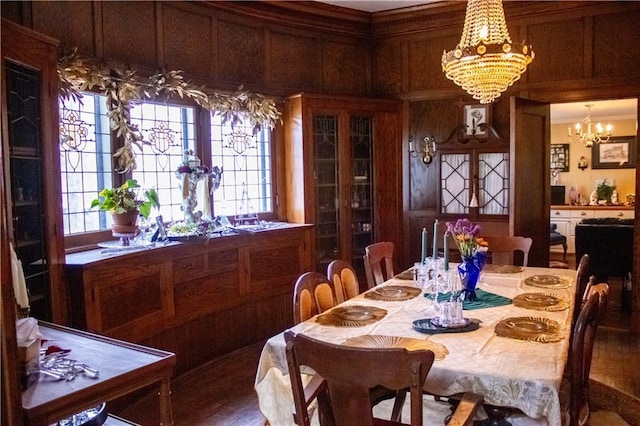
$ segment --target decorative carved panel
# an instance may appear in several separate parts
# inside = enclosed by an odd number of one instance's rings
[[[361,95],[366,94],[370,75],[367,70],[369,69],[369,49],[364,44],[360,45],[332,42],[326,42],[323,48],[323,59],[324,91],[330,93],[335,93]]]
[[[527,40],[533,44],[536,53],[541,52],[528,67],[527,74],[527,82],[556,81],[584,78],[584,39],[585,35],[582,19],[569,20],[544,23],[529,26]]]
[[[640,65],[640,60],[638,56],[638,47],[640,40],[637,27],[640,20],[640,9],[621,13],[596,16],[593,19],[593,77],[628,76],[632,72],[637,75]]]
[[[147,65],[155,68],[157,63],[156,19],[155,2],[101,2],[102,12],[103,32],[98,35],[104,42],[104,57],[141,65]]]
[[[93,26],[93,17],[94,9],[91,2],[49,1],[45,2],[39,2],[37,7],[32,8],[33,27],[36,31],[53,36],[59,39],[62,45],[68,48],[77,47],[82,53],[95,53],[94,48],[94,44],[95,30]]]
[[[218,25],[219,57],[225,59],[219,62],[219,70],[221,79],[233,82],[252,84],[264,84],[264,67],[265,57],[264,34],[262,30],[254,27],[244,26],[236,23],[220,21]]]
[[[317,39],[282,33],[271,33],[269,49],[271,57],[270,84],[277,87],[288,87],[296,91],[318,91],[322,88],[320,83],[322,75],[321,68],[321,55],[318,46]]]
[[[165,62],[168,69],[189,69],[190,73],[211,76],[215,70],[213,65],[217,59],[216,41],[211,38],[211,19],[207,16],[200,15],[179,9],[163,4],[163,35],[164,41],[163,45]]]
[[[375,92],[380,95],[388,95],[401,93],[402,87],[402,44],[398,41],[394,40],[392,41],[382,41],[374,48],[373,63],[374,68],[373,73]]]

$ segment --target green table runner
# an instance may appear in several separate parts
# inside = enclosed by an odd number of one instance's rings
[[[473,301],[463,301],[463,310],[471,310],[495,307],[500,306],[507,305],[512,303],[512,299],[480,289],[476,289],[477,300]],[[438,294],[438,302],[450,301],[451,293],[449,292]],[[425,293],[425,297],[429,297],[431,293]]]

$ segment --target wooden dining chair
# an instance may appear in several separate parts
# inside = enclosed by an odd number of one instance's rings
[[[590,287],[586,302],[580,312],[574,328],[571,346],[571,357],[570,361],[571,375],[571,390],[568,413],[569,417],[569,426],[575,426],[586,424],[590,412],[589,405],[589,379],[595,336],[599,322],[604,314],[608,300],[609,286],[604,282]]]
[[[332,283],[333,281],[333,286],[337,304],[341,303],[358,295],[360,291],[358,279],[354,268],[347,262],[343,260],[334,260],[328,265],[327,272],[327,276]]]
[[[297,280],[294,287],[293,304],[294,323],[297,324],[306,320],[335,306],[336,301],[332,285],[328,278],[320,273],[314,272],[308,272],[301,275]]]
[[[301,371],[302,366],[309,367],[324,379],[327,394],[318,400],[320,415],[337,426],[347,426],[356,425],[369,426],[382,424],[387,425],[400,425],[401,423],[373,418],[371,390],[381,386],[389,390],[398,390],[409,388],[411,396],[411,426],[419,426],[423,425],[423,414],[422,391],[427,375],[434,361],[434,352],[427,350],[410,351],[403,348],[363,348],[332,344],[313,339],[304,335],[286,331],[285,335],[287,360],[293,393],[295,412],[294,419],[299,426],[309,426],[308,399],[305,395],[322,394],[322,386],[315,385],[311,390],[304,386]],[[467,392],[453,415],[449,425],[472,425],[474,414],[482,404],[484,397]]]
[[[488,250],[491,255],[491,262],[497,264],[514,265],[514,252],[522,252],[522,266],[527,266],[529,252],[533,241],[530,237],[512,236],[487,236],[483,239],[488,242]]]
[[[573,323],[574,325],[580,312],[580,308],[585,301],[586,303],[586,290],[590,280],[589,271],[590,256],[584,253],[581,257],[576,270],[576,288],[574,310]]]
[[[393,260],[394,250],[394,244],[391,242],[378,242],[365,247],[365,254],[363,257],[367,282],[368,288],[372,288],[380,284],[394,276]]]

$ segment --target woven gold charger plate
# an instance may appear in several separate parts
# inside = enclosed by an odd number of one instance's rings
[[[394,276],[394,278],[398,279],[399,280],[408,280],[412,281],[414,278],[414,270],[415,269],[411,268],[409,269],[404,271]]]
[[[418,339],[406,337],[381,335],[362,335],[346,339],[343,343],[343,345],[365,348],[403,348],[411,351],[420,350],[431,350],[434,354],[436,360],[443,360],[449,353],[448,349],[443,345],[432,341],[428,339]]]
[[[514,306],[530,309],[549,311],[561,311],[569,308],[569,304],[567,300],[551,294],[539,293],[524,293],[513,298],[513,302]]]
[[[334,308],[327,312],[320,315],[316,318],[316,322],[322,325],[326,325],[342,327],[356,327],[363,326],[374,323],[385,317],[387,313],[385,309],[369,306],[353,305],[351,306],[343,306]]]
[[[483,272],[508,274],[513,273],[518,273],[523,271],[523,268],[520,266],[512,265],[490,264],[485,264],[483,268]]]
[[[524,280],[525,284],[532,286],[541,288],[554,289],[563,289],[568,288],[572,285],[568,279],[560,277],[556,275],[535,275],[528,277]]]
[[[383,301],[403,301],[411,299],[421,294],[421,290],[416,287],[389,285],[374,289],[364,294],[365,298]]]
[[[545,318],[529,317],[512,317],[500,321],[495,327],[495,332],[498,336],[510,338],[518,340],[539,342],[544,343],[556,342],[561,340],[561,327],[559,323],[553,320]]]

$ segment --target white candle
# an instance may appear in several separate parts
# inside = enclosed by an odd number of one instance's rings
[[[438,220],[436,219],[434,223],[434,227],[433,244],[433,248],[432,257],[434,260],[438,258],[438,254],[437,249],[438,245],[437,245],[438,225]]]
[[[443,244],[444,258],[444,267],[445,271],[449,271],[449,262],[448,247],[448,243],[447,239],[448,235],[448,229],[444,234]]]
[[[421,236],[421,255],[420,262],[423,263],[425,262],[426,254],[426,248],[427,232],[426,228],[423,228]]]
[[[11,258],[12,278],[15,298],[17,303],[20,307],[24,309],[29,307],[28,294],[26,283],[22,266],[21,261],[18,259],[13,247],[12,243],[10,243]]]

